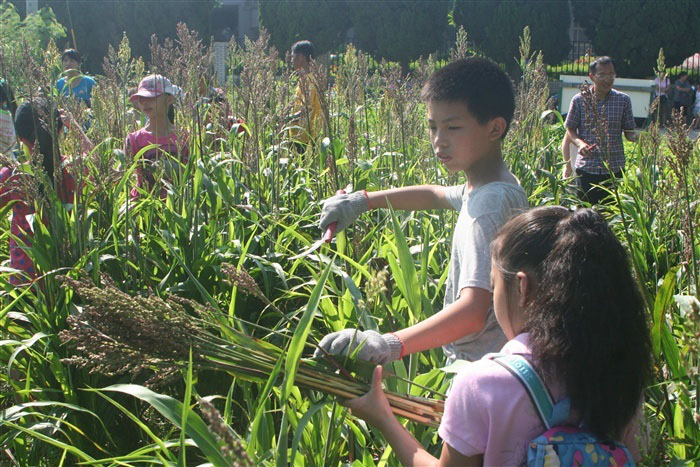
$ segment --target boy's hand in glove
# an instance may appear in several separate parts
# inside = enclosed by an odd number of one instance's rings
[[[391,333],[383,334],[373,331],[361,331],[353,329],[346,329],[341,331],[332,333],[327,335],[320,341],[319,346],[325,350],[328,354],[345,356],[350,353],[360,345],[362,345],[358,353],[357,357],[362,360],[371,362],[382,365],[397,360],[403,356],[403,345],[400,339],[396,335]],[[324,355],[320,349],[315,349],[314,358],[318,358]]]
[[[369,209],[367,194],[363,191],[359,191],[348,194],[339,194],[327,199],[323,202],[323,206],[319,226],[324,233],[332,223],[337,223],[335,230],[336,233],[342,231],[347,227],[361,214]]]

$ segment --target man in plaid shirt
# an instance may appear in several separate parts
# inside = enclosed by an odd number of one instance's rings
[[[572,143],[577,146],[579,156],[576,161],[577,182],[582,198],[592,204],[597,204],[607,195],[606,191],[596,186],[609,180],[611,171],[615,177],[620,177],[625,161],[622,132],[629,141],[636,141],[638,136],[634,133],[635,125],[630,96],[612,89],[613,83],[616,76],[615,63],[610,57],[604,56],[591,63],[589,67],[589,77],[593,83],[593,97],[586,97],[579,93],[572,99],[566,121],[567,134]],[[604,141],[600,141],[599,135],[603,136]],[[605,131],[605,135],[600,134]]]

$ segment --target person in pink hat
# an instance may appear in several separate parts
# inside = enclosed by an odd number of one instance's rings
[[[162,75],[152,74],[142,79],[136,92],[129,98],[149,119],[143,128],[128,134],[126,141],[126,153],[132,158],[140,157],[141,161],[136,167],[137,179],[137,186],[132,189],[131,198],[138,198],[143,191],[151,191],[156,183],[156,175],[160,174],[164,180],[172,182],[177,175],[181,175],[182,171],[177,169],[180,165],[172,162],[187,163],[189,153],[185,137],[178,138],[171,109],[174,103],[178,88]],[[164,199],[167,193],[163,185],[159,191],[160,197]],[[153,145],[158,146],[141,151]]]

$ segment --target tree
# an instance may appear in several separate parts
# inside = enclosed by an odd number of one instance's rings
[[[19,84],[25,84],[21,78],[23,74],[17,65],[21,62],[23,54],[27,52],[35,59],[41,63],[40,57],[51,40],[58,40],[66,36],[65,29],[58,22],[51,8],[43,8],[37,12],[22,19],[15,6],[11,3],[1,1],[0,6],[0,78],[4,78],[17,91]]]
[[[400,62],[405,71],[411,61],[436,51],[444,44],[448,25],[448,17],[450,2],[439,0],[415,1],[407,0],[375,0],[369,8],[367,2],[349,0],[348,5],[356,42],[359,48],[377,57]]]
[[[494,0],[487,2],[475,2],[471,0],[456,0],[451,16],[455,25],[463,25],[476,46],[488,56],[496,61],[503,63],[509,68],[515,67],[520,37],[525,26],[530,26],[533,50],[541,50],[547,63],[558,63],[567,57],[570,48],[568,32],[569,22],[569,8],[566,0],[555,0],[548,2],[542,2],[530,0]]]
[[[626,1],[597,2],[583,18],[585,28],[590,28],[593,46],[596,55],[608,55],[616,59],[618,75],[641,78],[651,76],[659,53],[659,48],[663,46],[667,64],[671,66],[679,65],[686,57],[698,51],[698,41],[693,39],[697,34],[697,25],[700,20],[700,13],[696,0],[675,0],[663,2],[648,0],[624,0]],[[589,8],[591,1],[575,0],[574,15],[579,14]],[[599,16],[590,16],[597,11]]]
[[[270,34],[272,44],[283,54],[295,42],[301,40],[309,40],[313,42],[317,53],[321,53],[335,50],[345,42],[345,36],[350,24],[347,12],[347,6],[345,0],[306,0],[302,2],[295,0],[261,0],[259,4],[260,22]]]
[[[94,73],[101,73],[104,58],[110,44],[117,47],[126,31],[134,56],[148,57],[151,34],[156,34],[161,39],[166,37],[175,38],[177,22],[185,22],[189,28],[197,31],[201,37],[208,39],[211,35],[210,27],[212,10],[216,4],[216,0],[170,0],[166,1],[152,0],[132,0],[127,2],[116,0],[84,1],[65,0],[41,0],[39,6],[50,6],[55,12],[58,19],[68,30],[68,37],[64,44],[58,46],[74,47],[72,35],[74,32],[77,47],[83,57],[85,70]]]

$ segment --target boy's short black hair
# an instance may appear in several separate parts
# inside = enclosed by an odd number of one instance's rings
[[[300,54],[305,56],[308,60],[312,59],[315,53],[315,49],[313,43],[307,40],[302,40],[297,42],[292,45],[291,50],[293,54]]]
[[[608,56],[603,56],[598,58],[589,64],[589,74],[595,74],[597,67],[604,65],[612,64],[613,67],[616,71],[616,65],[615,60]]]
[[[424,101],[460,102],[466,105],[467,109],[481,125],[499,116],[506,120],[506,128],[502,136],[504,139],[513,117],[515,108],[515,95],[512,82],[508,75],[494,62],[481,56],[457,60],[436,71],[429,77],[422,90],[421,96]]]
[[[81,62],[80,54],[77,50],[70,48],[64,50],[61,56],[61,60],[62,60],[67,57],[79,63]]]

